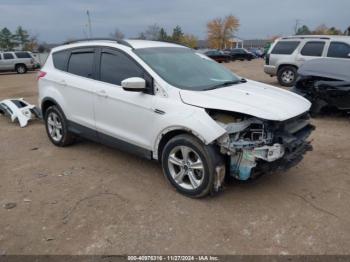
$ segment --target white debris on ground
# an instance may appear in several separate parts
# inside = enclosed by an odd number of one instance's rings
[[[7,116],[9,116],[12,122],[14,122],[17,120],[22,128],[26,126],[30,120],[32,120],[36,118],[41,118],[41,114],[37,107],[34,105],[32,105],[27,102],[22,98],[14,98],[12,99],[7,99],[0,101],[0,114]]]

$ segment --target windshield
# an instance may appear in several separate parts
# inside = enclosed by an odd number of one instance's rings
[[[156,48],[152,48],[138,49],[133,51],[161,77],[170,84],[181,89],[199,91],[208,90],[239,83],[240,79],[227,69],[216,62],[204,57],[192,51],[191,49],[179,47],[160,47]]]

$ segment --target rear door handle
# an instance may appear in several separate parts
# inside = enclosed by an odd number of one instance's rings
[[[102,97],[107,98],[108,96],[107,92],[104,90],[99,90],[97,93],[98,96]]]

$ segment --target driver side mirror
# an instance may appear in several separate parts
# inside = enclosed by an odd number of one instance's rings
[[[348,57],[350,57],[350,53],[349,52]]]
[[[146,83],[145,79],[138,77],[131,77],[133,78],[128,78],[122,81],[121,84],[123,89],[127,91],[137,92],[141,92],[145,90],[146,88]]]

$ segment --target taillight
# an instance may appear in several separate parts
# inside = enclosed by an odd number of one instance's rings
[[[31,64],[34,64],[34,60],[33,57],[30,61]]]
[[[37,75],[37,80],[39,80],[41,78],[45,77],[47,73],[43,71],[39,71]]]

